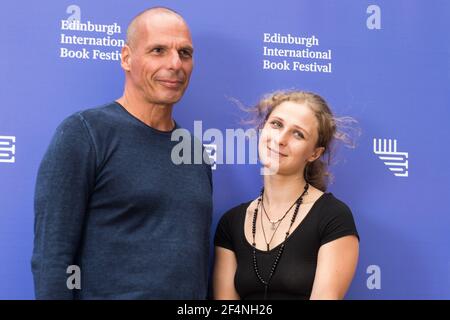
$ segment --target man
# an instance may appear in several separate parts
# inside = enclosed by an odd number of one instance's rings
[[[37,299],[202,299],[206,297],[210,226],[212,209],[211,169],[208,164],[193,165],[185,164],[175,165],[171,159],[171,152],[176,142],[171,142],[171,133],[178,127],[172,117],[173,105],[180,100],[188,85],[193,66],[193,48],[190,32],[186,23],[179,14],[167,8],[151,8],[138,15],[130,24],[127,31],[127,42],[122,51],[121,65],[125,72],[125,86],[123,96],[114,102],[98,108],[83,111],[70,116],[59,126],[39,169],[35,199],[35,239],[32,264]],[[77,269],[80,282],[77,287]]]

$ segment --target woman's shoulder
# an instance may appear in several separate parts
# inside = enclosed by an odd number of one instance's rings
[[[326,223],[329,221],[340,220],[338,221],[347,220],[354,220],[352,211],[348,205],[344,201],[337,197],[331,192],[326,192],[315,202],[315,214],[317,218],[319,223]]]
[[[318,223],[321,240],[321,245],[343,236],[350,235],[354,235],[359,239],[358,233],[352,212],[349,206],[343,201],[336,197],[331,193],[325,193],[321,199],[321,205],[319,211],[319,219]]]
[[[336,213],[336,212],[346,214],[352,214],[350,207],[343,201],[335,196],[332,192],[327,192],[322,195],[321,199],[319,199],[321,203],[320,207],[322,212],[327,213],[333,212]]]
[[[247,210],[252,204],[254,200],[249,200],[251,201],[244,202],[237,205],[231,208],[224,213],[221,218],[223,220],[234,220],[242,217],[243,214],[244,216]]]
[[[241,226],[245,220],[245,216],[248,207],[253,201],[248,201],[231,208],[222,215],[217,225],[216,231],[214,239],[214,244],[218,246],[233,250],[235,243],[234,241],[239,237],[239,231],[242,229],[238,226]]]
[[[349,209],[349,207],[346,203],[345,201],[340,198],[335,196],[333,193],[329,192],[325,193],[328,195],[328,201],[334,205],[337,206]]]

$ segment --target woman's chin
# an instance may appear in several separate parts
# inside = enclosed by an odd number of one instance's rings
[[[266,162],[261,161],[262,169],[261,171],[263,175],[272,175],[279,174],[280,172],[280,167],[278,162],[270,161],[270,160],[268,161],[264,161]]]

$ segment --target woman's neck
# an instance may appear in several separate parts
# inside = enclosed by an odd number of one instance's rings
[[[264,176],[264,200],[268,206],[273,207],[284,207],[288,205],[290,206],[301,194],[304,190],[304,187],[306,183],[302,176],[290,176],[272,175]]]

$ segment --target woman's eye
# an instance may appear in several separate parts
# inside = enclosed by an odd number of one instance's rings
[[[302,133],[299,131],[295,131],[294,134],[295,137],[299,139],[304,139],[304,137],[303,133]]]
[[[273,121],[270,123],[273,128],[281,128],[282,126],[280,122],[278,121]]]

